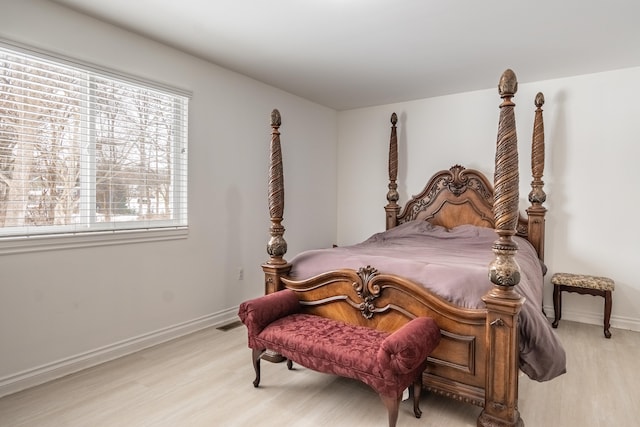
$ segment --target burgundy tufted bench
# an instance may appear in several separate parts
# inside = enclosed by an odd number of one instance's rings
[[[421,379],[429,354],[440,342],[440,330],[433,319],[425,317],[414,318],[392,334],[364,326],[351,325],[340,321],[300,312],[302,307],[293,291],[285,289],[242,303],[239,309],[239,317],[248,329],[248,345],[252,350],[252,358],[256,376],[253,385],[258,387],[260,380],[260,359],[266,348],[285,356],[290,370],[292,361],[315,371],[347,377],[361,381],[373,388],[380,396],[388,411],[389,426],[394,427],[397,421],[399,405],[403,390],[413,384],[415,417],[420,418],[419,400],[422,383]]]

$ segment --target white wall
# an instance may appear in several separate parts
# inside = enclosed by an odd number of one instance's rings
[[[515,99],[520,152],[521,204],[525,209],[531,181],[530,156],[535,93],[542,91],[545,95],[546,166],[544,176],[548,210],[545,260],[549,268],[545,298],[546,313],[553,315],[551,287],[548,281],[552,273],[561,271],[609,276],[617,282],[613,298],[612,326],[640,330],[640,282],[637,278],[640,232],[635,216],[639,209],[637,168],[640,149],[640,67],[615,71],[533,83],[521,84]],[[500,100],[496,89],[480,91],[349,111],[339,113],[338,172],[338,244],[348,244],[362,240],[375,232],[383,230],[388,179],[387,165],[390,116],[394,110],[399,116],[399,188],[402,204],[412,195],[419,193],[433,172],[457,164],[478,169],[492,177]],[[603,298],[563,293],[563,318],[602,325]],[[502,70],[496,70],[496,86]]]
[[[492,174],[499,100],[495,89],[338,113],[198,59],[42,0],[24,0],[5,3],[0,16],[0,37],[193,91],[190,107],[190,235],[183,240],[0,256],[0,395],[76,369],[186,331],[233,318],[238,302],[263,292],[263,278],[259,265],[267,259],[268,221],[266,187],[270,110],[277,106],[283,114],[282,132],[286,188],[285,237],[289,244],[289,259],[302,249],[357,242],[384,228],[390,112],[399,113],[400,170],[398,183],[402,202],[420,190],[431,173],[457,163]],[[544,91],[548,163],[544,175],[548,200],[546,260],[551,272],[570,271],[606,275],[616,279],[612,324],[640,331],[640,283],[634,278],[639,232],[634,223],[638,177],[632,175],[638,152],[640,105],[640,68],[521,85],[516,99],[521,151],[522,205],[529,191],[529,159],[534,93]],[[565,293],[564,318],[601,324],[602,299]],[[546,295],[547,313],[552,313],[550,285]],[[238,268],[244,268],[244,280],[238,281]],[[501,70],[496,70],[496,86]]]
[[[133,34],[73,12],[47,1],[23,0],[3,3],[0,19],[0,37],[191,91],[189,139],[190,148],[189,165],[189,238],[181,240],[8,255],[0,256],[0,395],[95,362],[186,331],[235,318],[237,305],[243,300],[263,293],[263,276],[259,265],[268,259],[266,245],[268,238],[267,182],[271,109],[279,108],[283,116],[282,137],[286,188],[285,233],[291,255],[307,247],[327,246],[334,242],[336,226],[336,155],[337,125],[336,112]],[[244,280],[238,280],[238,268],[244,269]]]

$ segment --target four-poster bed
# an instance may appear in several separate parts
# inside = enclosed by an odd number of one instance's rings
[[[398,204],[397,179],[397,117],[393,113],[389,155],[389,180],[386,209],[386,231],[361,244],[343,248],[325,250],[328,258],[317,259],[306,253],[296,256],[290,263],[283,259],[287,249],[283,234],[284,191],[280,142],[280,115],[276,109],[272,114],[271,164],[269,178],[270,240],[266,248],[271,258],[262,266],[265,274],[265,292],[270,293],[286,288],[294,290],[307,312],[392,332],[413,318],[421,316],[433,317],[441,329],[442,341],[430,357],[422,378],[425,389],[483,407],[478,426],[523,426],[518,410],[518,378],[519,368],[537,380],[547,380],[564,372],[564,353],[542,312],[542,295],[545,222],[544,194],[542,178],[544,166],[543,95],[537,94],[532,151],[532,187],[526,216],[519,214],[519,187],[518,158],[513,97],[517,89],[516,75],[508,69],[502,76],[498,88],[502,99],[495,156],[495,169],[493,186],[482,173],[456,165],[431,177],[423,191],[409,200],[403,208]],[[488,231],[493,237],[483,247],[480,263],[481,277],[477,277],[478,267],[460,280],[464,282],[447,290],[443,285],[459,271],[476,262],[462,252],[467,248],[476,247],[467,240],[452,248],[436,248],[439,254],[448,250],[461,254],[458,261],[444,260],[441,265],[417,260],[428,276],[423,282],[419,275],[405,274],[412,256],[396,255],[403,267],[396,269],[382,261],[377,251],[397,244],[395,238],[411,240],[416,232],[438,242],[451,241],[457,235],[487,236]],[[475,302],[465,298],[474,290],[481,293]],[[463,294],[458,301],[450,292]],[[405,254],[421,251],[411,247]],[[521,270],[519,263],[530,265]]]

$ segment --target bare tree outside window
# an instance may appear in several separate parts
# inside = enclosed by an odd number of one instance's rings
[[[186,226],[186,98],[33,57],[0,48],[0,235],[43,234],[175,226]]]

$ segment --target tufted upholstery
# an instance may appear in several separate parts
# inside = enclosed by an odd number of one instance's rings
[[[260,348],[260,344],[256,341],[256,337],[261,333],[266,326],[276,320],[291,314],[297,313],[301,311],[301,306],[294,292],[289,291],[287,292],[276,292],[245,302],[240,305],[238,315],[248,330],[248,346],[253,349]]]
[[[438,344],[441,337],[439,328],[433,319],[426,317],[419,317],[411,320],[393,333],[389,333],[364,326],[358,326],[319,316],[303,313],[295,292],[286,289],[242,303],[238,313],[241,320],[247,326],[249,347],[258,352],[268,349],[280,354],[288,359],[315,371],[342,376],[358,380],[370,386],[382,397],[395,402],[395,408],[390,410],[390,425],[396,425],[391,412],[394,411],[397,419],[397,403],[404,389],[419,380],[426,366],[428,357]],[[257,376],[254,385],[259,385],[259,352],[254,363]],[[420,416],[416,402],[413,410]]]
[[[414,319],[392,334],[371,328],[347,324],[343,322],[314,315],[300,313],[300,305],[294,292],[289,290],[283,290],[240,304],[239,316],[248,329],[248,345],[254,349],[270,349],[310,369],[318,371],[357,379],[369,385],[379,393],[390,396],[399,394],[413,382],[426,366],[427,357],[440,341],[440,330],[433,319],[424,317]]]
[[[611,278],[586,275],[566,273],[555,273],[551,279],[551,283],[555,285],[562,285],[606,291],[613,291],[615,288],[615,283]]]

